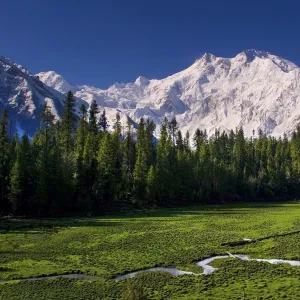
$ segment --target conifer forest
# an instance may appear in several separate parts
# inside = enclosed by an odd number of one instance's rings
[[[286,135],[280,138],[268,137],[261,131],[253,133],[252,138],[245,138],[242,127],[228,133],[216,131],[210,138],[205,131],[197,130],[193,133],[182,134],[179,130],[175,118],[165,119],[161,127],[159,137],[154,136],[156,125],[150,120],[141,118],[137,127],[129,117],[127,124],[121,124],[120,116],[117,112],[114,124],[108,124],[104,109],[101,113],[95,101],[88,110],[82,104],[79,116],[75,114],[76,101],[71,91],[65,97],[63,117],[57,121],[46,104],[40,117],[40,128],[32,138],[26,132],[22,137],[9,135],[10,120],[6,110],[3,110],[0,125],[0,213],[6,214],[46,216],[74,212],[93,212],[100,213],[103,209],[120,207],[124,204],[132,203],[145,207],[206,203],[211,204],[245,201],[292,200],[300,193],[300,129],[296,130],[289,139]]]

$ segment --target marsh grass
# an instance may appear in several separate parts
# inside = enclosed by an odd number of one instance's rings
[[[227,252],[248,254],[252,257],[291,259],[300,260],[300,234],[278,237],[251,244],[236,247],[220,246],[226,241],[260,237],[300,229],[300,204],[259,204],[188,207],[173,209],[164,209],[90,218],[74,218],[37,220],[27,219],[0,219],[0,279],[9,280],[58,274],[77,273],[101,276],[100,280],[88,281],[65,279],[45,280],[34,282],[11,281],[7,283],[0,283],[0,299],[74,299],[74,295],[79,295],[78,299],[117,299],[121,297],[128,280],[117,282],[111,279],[116,275],[157,266],[170,266],[199,273],[203,271],[193,264],[200,259]],[[249,262],[229,259],[222,261],[214,261],[212,265],[218,267],[218,271],[209,276],[184,276],[176,278],[168,274],[158,272],[141,274],[134,280],[143,287],[149,299],[241,299],[244,288],[247,299],[280,299],[286,297],[290,299],[299,299],[300,293],[297,283],[300,273],[300,268],[281,265],[270,265],[265,263]]]

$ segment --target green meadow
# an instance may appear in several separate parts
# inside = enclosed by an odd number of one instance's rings
[[[285,264],[273,265],[264,262],[244,261],[233,258],[215,261],[210,264],[219,269],[208,276],[187,275],[176,277],[164,272],[152,272],[140,274],[136,278],[117,281],[113,279],[117,275],[158,266],[174,267],[183,270],[201,273],[202,269],[194,265],[196,261],[216,255],[231,253],[246,254],[254,258],[274,258],[300,260],[300,233],[275,237],[254,243],[238,246],[220,246],[224,242],[240,240],[247,238],[254,239],[270,235],[300,230],[300,204],[296,202],[287,204],[265,203],[187,207],[172,209],[163,209],[87,218],[37,219],[0,219],[0,279],[6,280],[0,284],[0,299],[162,299],[300,299],[300,267],[293,267]],[[78,273],[99,277],[85,280],[64,278],[29,281],[23,280],[28,278],[71,273]],[[130,290],[140,291],[135,293]]]

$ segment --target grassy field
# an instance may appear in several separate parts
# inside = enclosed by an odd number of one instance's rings
[[[276,258],[300,260],[300,234],[273,238],[252,244],[237,247],[221,246],[222,242],[239,240],[243,238],[257,238],[272,234],[300,230],[300,203],[278,204],[251,204],[191,207],[159,210],[93,218],[32,220],[0,219],[0,278],[9,282],[0,283],[0,299],[117,299],[126,298],[124,290],[130,285],[143,287],[148,299],[300,299],[300,267],[292,267],[288,265],[272,265],[260,262],[250,262],[233,259],[214,261],[212,265],[220,268],[211,275],[198,277],[186,275],[181,277],[174,277],[168,274],[159,272],[142,274],[133,279],[118,281],[112,280],[116,275],[157,266],[174,266],[182,270],[201,272],[195,265],[195,261],[218,254],[241,253],[260,258]],[[62,278],[50,280],[32,281],[23,281],[18,279],[65,273],[81,273],[100,276],[98,280],[82,280]]]

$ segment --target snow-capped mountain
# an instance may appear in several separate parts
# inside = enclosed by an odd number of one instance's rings
[[[266,134],[278,136],[291,131],[300,123],[300,77],[299,68],[291,62],[266,52],[251,50],[240,52],[235,58],[225,58],[217,57],[211,54],[205,54],[187,69],[160,80],[154,79],[150,80],[143,77],[137,78],[135,82],[131,83],[114,84],[106,90],[100,89],[86,85],[82,86],[72,85],[61,76],[52,71],[39,73],[35,77],[29,73],[23,72],[21,67],[11,62],[6,64],[17,69],[9,84],[14,86],[13,90],[18,91],[23,81],[32,81],[29,90],[38,91],[40,96],[28,95],[21,105],[17,106],[17,114],[27,112],[34,118],[37,105],[33,108],[31,103],[42,102],[47,98],[52,99],[51,105],[55,108],[61,105],[60,98],[67,91],[72,90],[77,98],[88,106],[94,98],[99,106],[106,109],[109,119],[113,121],[116,111],[120,111],[125,122],[127,115],[137,122],[141,117],[153,119],[159,125],[164,117],[176,116],[179,127],[184,133],[188,129],[191,134],[198,128],[207,130],[209,134],[213,134],[216,129],[227,131],[242,126],[247,136],[251,136],[254,130],[262,129]],[[12,107],[16,107],[14,95],[18,92],[14,92],[11,97],[0,98],[1,102]],[[1,95],[6,94],[2,79],[0,89]],[[47,97],[38,90],[42,88],[52,95]],[[1,66],[0,77],[4,73],[7,78],[7,72]],[[3,66],[3,58],[0,62]],[[32,94],[37,95],[37,91]]]
[[[110,111],[118,110],[127,115],[137,122],[140,117],[152,118],[158,125],[165,116],[175,115],[182,130],[193,132],[198,128],[207,130],[212,135],[216,129],[228,130],[243,126],[246,135],[250,136],[254,130],[262,129],[266,134],[281,135],[294,129],[300,120],[300,79],[299,68],[291,62],[266,52],[251,50],[247,50],[232,58],[225,58],[217,57],[211,54],[206,54],[187,69],[161,80],[149,80],[140,76],[134,83],[120,84],[114,84],[106,90],[103,90],[88,86],[71,86],[76,96],[89,103],[94,98],[100,106],[105,107]],[[38,75],[42,81],[54,88],[57,88],[57,79],[51,80],[52,76],[46,72]],[[67,85],[61,77],[60,87]],[[68,91],[60,88],[61,93]]]
[[[9,117],[11,122],[10,131],[12,134],[17,131],[22,134],[24,130],[28,130],[29,134],[33,134],[40,122],[38,117],[41,112],[42,106],[46,103],[51,109],[53,114],[58,117],[61,115],[63,107],[62,105],[63,95],[51,87],[47,86],[23,67],[4,57],[0,57],[0,112],[4,106],[8,109]]]

